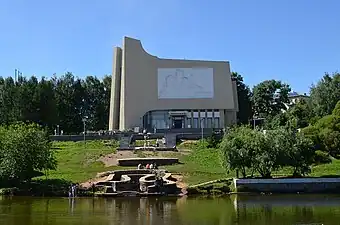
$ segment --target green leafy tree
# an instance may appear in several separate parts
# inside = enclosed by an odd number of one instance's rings
[[[0,178],[4,181],[25,181],[29,180],[35,176],[37,171],[42,171],[56,168],[56,162],[47,133],[42,128],[37,125],[33,124],[26,125],[22,123],[1,127],[0,128]]]
[[[311,118],[311,110],[310,106],[306,100],[303,99],[301,100],[291,108],[287,111],[288,115],[290,121],[294,122],[296,128],[303,128],[308,126]]]
[[[339,100],[336,105],[332,112],[332,115],[340,117],[340,100]]]
[[[290,136],[287,136],[286,130],[281,128],[276,130],[270,130],[265,133],[261,131],[257,131],[252,145],[256,145],[255,157],[255,161],[254,163],[256,171],[259,172],[262,177],[267,178],[271,177],[272,172],[276,170],[282,166],[283,160],[285,153],[286,148],[289,147],[290,141]]]
[[[254,135],[255,135],[254,131],[250,128],[246,126],[241,126],[232,129],[226,134],[223,140],[220,145],[222,163],[228,172],[231,170],[236,170],[240,171],[243,177],[247,177],[247,169],[253,168],[253,161],[254,151],[252,143]]]
[[[288,84],[282,83],[281,81],[273,80],[266,80],[257,85],[253,89],[253,97],[252,95],[253,108],[255,115],[261,117],[266,118],[269,116],[273,117],[280,113],[287,108],[285,104],[289,104],[288,94],[291,90]]]
[[[232,79],[237,82],[236,83],[237,87],[238,101],[239,111],[237,114],[237,118],[239,123],[242,124],[248,124],[250,119],[252,118],[252,114],[251,95],[251,91],[248,86],[244,83],[243,78],[241,75],[236,72],[232,72]]]
[[[340,153],[340,132],[326,128],[320,131],[319,136],[322,141],[323,147],[324,145],[324,150],[334,157],[337,157]]]
[[[285,136],[288,137],[288,141],[290,141],[287,146],[285,156],[286,154],[286,163],[282,164],[293,168],[293,177],[297,177],[306,175],[311,172],[310,168],[314,161],[315,155],[315,150],[313,142],[308,138],[301,133],[297,133],[293,131],[288,131]]]
[[[340,74],[338,73],[334,73],[331,75],[327,73],[323,76],[323,77],[317,84],[312,86],[310,92],[310,98],[313,111],[314,115],[320,118],[327,115],[331,114],[336,105],[340,98]]]

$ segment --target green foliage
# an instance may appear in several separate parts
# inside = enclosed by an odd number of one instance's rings
[[[59,78],[55,76],[50,79],[42,78],[40,81],[34,76],[28,79],[19,75],[17,83],[11,77],[4,79],[0,76],[0,125],[7,125],[19,121],[30,121],[48,127],[51,134],[58,124],[65,134],[72,134],[81,132],[83,128],[82,116],[88,116],[87,130],[96,130],[107,129],[108,125],[108,119],[111,81],[111,77],[105,76],[102,81],[93,76],[89,76],[82,80],[73,76],[73,74],[69,72]]]
[[[280,81],[272,80],[266,80],[257,85],[253,89],[253,97],[252,95],[253,108],[255,115],[266,118],[268,115],[273,117],[278,114],[281,113],[282,109],[286,109],[285,104],[289,103],[288,94],[291,90],[288,84],[285,84]]]
[[[271,177],[271,173],[276,170],[285,166],[293,167],[293,176],[303,175],[307,174],[314,158],[314,149],[313,142],[302,134],[286,128],[281,128],[274,130],[270,130],[265,133],[259,130],[253,130],[249,127],[238,127],[231,130],[225,137],[220,146],[222,163],[227,170],[239,170],[244,178],[247,176],[247,171],[251,171],[252,175],[256,171],[263,177]]]
[[[247,126],[241,126],[237,127],[231,129],[225,136],[220,146],[221,150],[221,155],[222,163],[228,172],[231,170],[236,170],[240,171],[243,177],[247,176],[246,170],[253,167],[253,163],[255,151],[253,144],[254,138],[257,133]]]
[[[35,124],[27,124],[19,123],[4,127],[0,127],[0,178],[4,181],[8,181],[12,180],[16,181],[29,180],[35,176],[37,171],[51,170],[56,169],[56,161],[54,157],[54,153],[51,148],[51,144],[46,133],[42,128]]]
[[[324,151],[334,157],[338,157],[340,153],[340,116],[337,115],[339,106],[340,104],[337,104],[333,110],[333,114],[327,115],[316,121],[314,125],[305,128],[301,131],[311,138],[316,148]]]
[[[323,129],[328,129],[333,130],[340,131],[340,117],[333,115],[328,115],[321,118],[321,119],[316,122],[315,127],[320,130]]]
[[[287,113],[290,121],[294,123],[294,127],[297,128],[303,128],[308,126],[311,118],[311,111],[310,106],[306,100],[302,99],[292,107],[289,109]]]
[[[270,130],[265,133],[258,130],[254,131],[256,135],[255,135],[252,143],[255,147],[256,150],[254,156],[254,169],[263,177],[267,178],[271,177],[272,171],[276,170],[282,166],[282,163],[285,149],[288,147],[289,143],[289,138],[286,134],[286,130],[282,129],[276,130]]]
[[[308,138],[313,141],[315,149],[320,149],[322,148],[322,144],[320,139],[318,127],[317,129],[315,126],[309,125],[311,126],[306,127],[302,129],[301,128],[301,133],[305,135]]]
[[[312,86],[310,91],[311,109],[312,109],[315,116],[323,117],[324,116],[331,114],[336,105],[340,98],[340,74],[338,73],[334,73],[331,75],[327,73],[323,76],[323,77],[316,85]]]
[[[317,164],[324,164],[331,163],[332,161],[328,154],[320,150],[316,150],[318,151],[315,151],[314,159],[314,163]]]
[[[218,138],[216,134],[212,134],[211,136],[206,139],[207,146],[205,147],[210,148],[218,148],[220,143],[221,143],[221,138]]]
[[[338,131],[332,130],[328,128],[324,128],[326,129],[321,130],[319,134],[319,136],[322,141],[323,147],[324,145],[324,150],[325,150],[331,155],[335,157],[337,157],[340,153],[340,132]]]
[[[239,110],[237,114],[237,118],[239,123],[242,124],[248,124],[250,119],[252,118],[251,95],[252,96],[251,90],[249,88],[244,82],[242,76],[236,72],[232,72],[231,76],[234,81],[236,81],[237,90],[238,98],[238,102]]]
[[[291,130],[286,133],[287,140],[288,138],[289,143],[285,143],[285,149],[284,156],[286,159],[284,165],[289,166],[293,168],[293,177],[309,174],[311,172],[310,167],[314,161],[315,149],[312,140],[307,138],[301,133],[293,133]]]
[[[340,117],[340,100],[339,100],[336,105],[332,112],[333,115],[336,116]]]
[[[265,129],[271,130],[272,129],[277,129],[275,128],[286,126],[289,121],[289,115],[286,113],[280,113],[274,116],[270,116],[270,115],[265,119],[264,128]]]

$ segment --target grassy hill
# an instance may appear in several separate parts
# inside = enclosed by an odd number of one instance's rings
[[[122,167],[116,166],[105,167],[103,163],[97,160],[101,157],[116,152],[117,143],[111,143],[100,141],[88,141],[85,146],[84,142],[54,142],[53,146],[56,150],[56,156],[58,163],[58,167],[56,171],[49,171],[47,174],[47,178],[53,178],[70,180],[74,182],[82,182],[94,177],[97,173],[109,170],[122,169]],[[172,172],[182,174],[185,182],[189,184],[196,184],[216,179],[235,176],[234,172],[227,174],[221,165],[218,150],[214,149],[198,149],[195,143],[194,143],[180,145],[179,148],[187,151],[176,153],[172,153],[171,157],[179,157],[182,164],[170,166],[166,166],[166,169]],[[333,163],[314,166],[312,169],[312,176],[336,175],[340,175],[340,160],[333,160]],[[273,173],[280,176],[290,175],[291,171],[287,168]],[[138,153],[139,157],[145,157],[142,153]]]

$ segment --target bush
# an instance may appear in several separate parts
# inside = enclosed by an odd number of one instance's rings
[[[27,124],[20,123],[4,127],[0,127],[0,179],[3,181],[22,181],[29,180],[37,175],[37,171],[42,171],[56,168],[56,161],[54,157],[54,153],[51,147],[51,143],[47,134],[46,131],[36,124]]]
[[[289,166],[293,168],[294,176],[298,176],[305,175],[310,172],[310,165],[312,165],[314,157],[314,147],[313,142],[302,133],[298,133],[294,130],[282,128],[275,130],[270,130],[265,133],[260,130],[254,130],[249,127],[239,127],[231,130],[224,138],[220,146],[222,163],[225,167],[227,171],[232,170],[240,171],[243,177],[247,177],[247,172],[250,171],[252,176],[255,171],[263,177],[267,178],[271,177],[271,172],[284,166]]]
[[[316,150],[318,151],[315,151],[314,159],[314,163],[317,164],[324,164],[331,163],[332,161],[328,154],[320,150]]]

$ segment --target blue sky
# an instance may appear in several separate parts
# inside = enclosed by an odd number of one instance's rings
[[[83,77],[89,75],[101,77],[105,74],[111,74],[113,53],[113,46],[121,45],[123,36],[130,36],[141,40],[144,47],[148,52],[159,57],[216,60],[230,60],[232,70],[243,75],[246,83],[251,86],[267,79],[279,79],[290,84],[293,89],[299,92],[308,92],[310,85],[320,79],[324,73],[338,71],[340,62],[340,0],[334,0],[204,0],[80,0],[0,0],[0,76],[13,76],[15,68],[19,68],[23,75],[50,76],[54,73],[61,75],[67,71],[73,72],[76,76]]]

